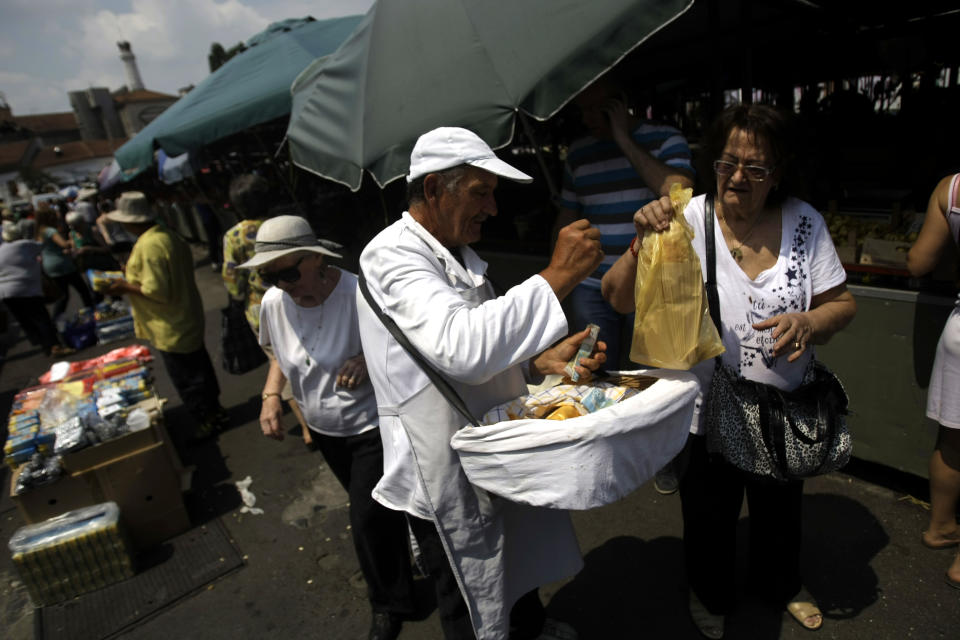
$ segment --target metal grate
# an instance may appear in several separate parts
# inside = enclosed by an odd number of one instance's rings
[[[35,611],[35,637],[40,640],[69,638],[73,640],[104,640],[129,629],[168,608],[215,580],[243,566],[243,558],[231,541],[229,533],[218,518],[186,532],[141,555],[137,560],[141,568],[135,576],[124,581],[61,603],[40,608]]]

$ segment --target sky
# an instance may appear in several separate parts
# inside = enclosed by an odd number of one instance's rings
[[[130,41],[145,88],[176,96],[180,88],[196,84],[209,74],[207,58],[212,42],[218,42],[227,49],[261,31],[274,21],[311,16],[316,19],[365,14],[375,0],[0,0],[0,92],[16,116],[71,111],[67,92],[94,87],[105,87],[114,92],[127,84],[117,41]]]

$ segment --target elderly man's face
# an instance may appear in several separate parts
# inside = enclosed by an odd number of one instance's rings
[[[451,193],[444,188],[440,188],[438,202],[439,216],[437,222],[439,226],[435,235],[444,246],[451,248],[470,244],[479,241],[482,235],[482,224],[488,217],[497,215],[497,207],[494,196],[494,191],[497,185],[498,179],[496,175],[476,167],[468,166],[465,173]]]

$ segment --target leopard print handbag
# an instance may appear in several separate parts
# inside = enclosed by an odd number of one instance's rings
[[[789,392],[744,378],[717,357],[711,386],[707,393],[705,418],[708,450],[721,455],[727,462],[748,473],[780,481],[795,480],[836,470],[844,466],[851,456],[852,444],[845,417],[848,412],[848,397],[839,379],[821,362],[812,358],[799,388]],[[720,332],[722,328],[716,280],[716,261],[714,239],[714,207],[712,195],[708,195],[705,204],[705,238],[707,257],[707,280],[705,284],[711,316]]]
[[[743,378],[718,360],[706,403],[707,448],[712,452],[718,453],[729,463],[746,472],[780,481],[796,480],[836,470],[848,463],[852,449],[852,441],[846,425],[848,398],[838,378],[822,363],[813,359],[805,374],[803,384],[791,393]]]

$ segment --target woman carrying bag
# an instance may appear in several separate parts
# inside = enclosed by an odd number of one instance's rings
[[[694,232],[693,244],[705,274],[713,257],[721,321],[719,328],[725,350],[721,363],[737,376],[787,393],[800,387],[813,366],[813,344],[823,344],[855,316],[855,303],[845,284],[846,276],[821,215],[812,206],[792,196],[797,176],[791,167],[797,141],[792,115],[765,105],[736,105],[719,114],[707,143],[716,178],[715,195],[694,197],[683,213]],[[736,526],[745,493],[750,515],[750,570],[748,586],[773,606],[786,609],[804,627],[813,631],[822,625],[822,614],[802,585],[800,566],[802,479],[779,481],[751,474],[733,465],[727,451],[722,457],[708,453],[708,432],[739,419],[737,403],[718,403],[711,407],[708,398],[716,364],[711,359],[693,367],[706,397],[690,430],[688,467],[680,481],[690,613],[697,628],[708,638],[722,638],[725,618],[735,607]],[[632,310],[637,259],[632,246],[607,273],[602,282],[604,295],[621,313]],[[645,205],[633,216],[638,235],[668,229],[673,212],[669,197]],[[706,251],[705,231],[707,218],[715,228],[713,256]],[[710,413],[720,421],[703,419]]]

